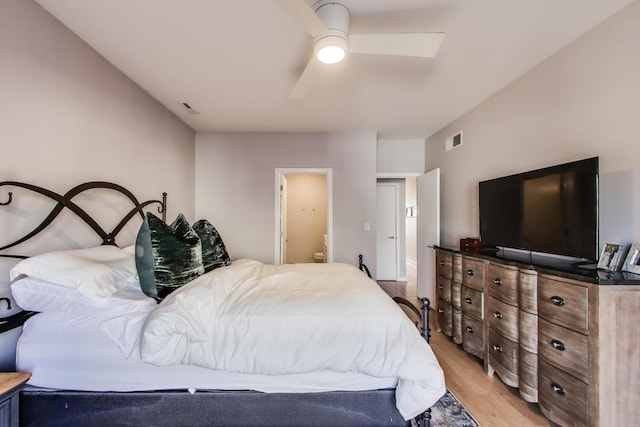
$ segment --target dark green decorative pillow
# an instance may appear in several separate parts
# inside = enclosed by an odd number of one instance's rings
[[[181,213],[172,224],[168,225],[151,213],[147,213],[136,240],[136,266],[143,293],[159,301],[176,289],[204,273],[204,269],[202,261],[202,248],[199,236]]]
[[[193,224],[193,228],[200,238],[202,246],[202,254],[203,264],[205,272],[208,272],[217,268],[232,264],[224,243],[220,235],[213,225],[209,221],[202,219]]]

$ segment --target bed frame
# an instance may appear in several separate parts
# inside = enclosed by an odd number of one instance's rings
[[[184,390],[168,390],[133,392],[92,392],[44,389],[28,385],[20,394],[20,426],[138,426],[142,425],[165,426],[207,426],[214,425],[237,426],[410,426],[412,421],[405,421],[395,407],[395,389],[362,391],[342,391],[311,393],[263,393],[251,391],[199,390],[194,393]],[[62,195],[35,185],[12,181],[0,182],[0,187],[26,189],[56,201],[54,208],[38,226],[24,236],[0,248],[0,252],[8,250],[36,236],[49,226],[66,207],[92,229],[102,240],[102,244],[115,245],[117,235],[134,216],[139,215],[144,219],[144,209],[157,204],[157,210],[166,222],[167,193],[163,193],[161,200],[150,200],[140,203],[132,193],[118,184],[98,181],[81,184]],[[130,200],[133,206],[111,231],[106,231],[83,209],[72,199],[85,191],[105,189],[119,192]],[[422,299],[421,312],[405,298],[395,297],[395,301],[411,310],[420,321],[415,323],[428,343],[430,337],[429,318],[430,303],[426,297]],[[11,316],[0,319],[0,334],[21,326],[36,312],[22,311]],[[428,427],[431,419],[431,408],[413,420],[421,427]],[[8,191],[8,196],[0,205],[9,205],[13,199],[13,193]],[[359,268],[371,276],[360,255]],[[0,297],[0,306],[6,303],[11,310],[11,299]],[[23,258],[27,256],[0,253],[0,257]]]

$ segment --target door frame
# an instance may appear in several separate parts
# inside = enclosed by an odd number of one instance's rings
[[[325,175],[326,179],[327,195],[327,262],[333,262],[333,201],[332,168],[275,168],[275,212],[274,235],[274,264],[278,265],[282,264],[282,243],[281,238],[282,234],[281,225],[282,218],[281,217],[282,208],[281,203],[280,188],[282,176],[286,174],[310,174]]]
[[[400,258],[400,248],[399,242],[401,213],[400,206],[400,184],[396,182],[376,182],[376,188],[383,186],[389,186],[395,188],[395,199],[394,203],[395,219],[394,229],[395,239],[395,279],[396,281],[401,279],[400,268],[400,264],[402,261]],[[376,274],[379,270],[378,268],[380,260],[376,257],[377,261],[376,270]],[[376,212],[376,216],[380,213]],[[377,278],[377,280],[383,280],[378,278]]]

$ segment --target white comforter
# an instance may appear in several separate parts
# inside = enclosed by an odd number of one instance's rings
[[[413,418],[434,404],[445,392],[443,373],[431,349],[405,314],[375,283],[354,267],[344,264],[304,264],[273,266],[250,260],[239,260],[231,265],[203,275],[171,294],[149,314],[142,329],[140,348],[142,361],[158,365],[186,364],[244,373],[271,374],[275,375],[308,372],[326,369],[342,372],[353,371],[381,377],[397,377],[396,405],[405,419]]]

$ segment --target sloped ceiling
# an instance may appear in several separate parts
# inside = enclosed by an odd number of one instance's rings
[[[447,33],[436,57],[432,59],[353,54],[337,66],[326,66],[305,97],[293,101],[288,95],[312,53],[313,39],[272,0],[37,0],[42,6],[196,131],[377,131],[382,138],[426,138],[629,4],[626,0],[341,0],[351,10],[351,33],[424,31]],[[197,113],[190,112],[182,106],[186,101]]]

